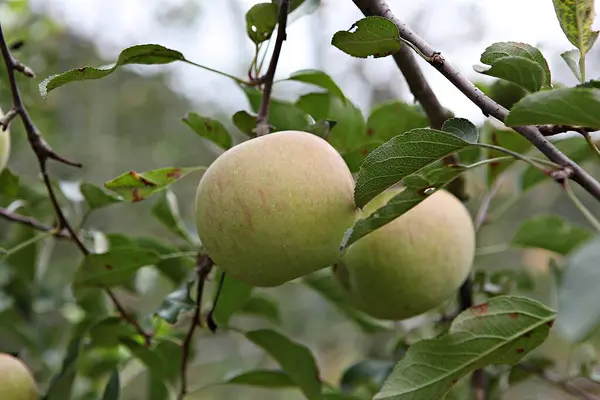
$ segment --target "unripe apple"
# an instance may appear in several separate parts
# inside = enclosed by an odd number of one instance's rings
[[[334,264],[340,258],[340,247],[345,231],[353,225],[357,212],[353,198],[354,182],[350,171],[339,153],[323,139],[310,133],[298,131],[281,131],[246,141],[231,148],[217,158],[203,175],[198,186],[195,205],[198,234],[208,254],[219,267],[231,276],[254,286],[272,287]]]
[[[404,214],[355,242],[349,247],[339,263],[334,266],[334,274],[345,290],[351,303],[357,308],[380,319],[401,320],[421,314],[438,306],[453,295],[468,276],[473,263],[475,248],[475,230],[468,210],[456,197],[444,190],[438,190]],[[395,188],[387,191],[373,199],[364,209],[365,217],[377,210],[402,189]]]
[[[8,354],[0,353],[0,399],[5,400],[37,400],[39,396],[35,381],[28,367],[19,359]]]
[[[10,155],[11,145],[10,130],[8,129],[5,131],[2,130],[2,127],[0,127],[0,173],[6,168]],[[0,119],[5,115],[0,108]]]

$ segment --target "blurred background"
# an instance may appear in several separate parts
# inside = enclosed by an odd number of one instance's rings
[[[26,103],[44,135],[58,153],[85,164],[81,171],[52,164],[52,175],[61,181],[68,194],[69,182],[85,180],[99,185],[129,170],[143,171],[165,167],[207,165],[221,153],[219,149],[192,132],[181,120],[189,111],[220,120],[239,143],[244,137],[230,121],[234,112],[250,109],[243,91],[228,78],[182,63],[160,66],[134,66],[123,68],[103,80],[70,84],[51,93],[45,101],[36,88],[41,80],[53,74],[85,65],[100,66],[114,62],[122,49],[135,44],[156,43],[180,51],[192,61],[244,78],[253,53],[253,43],[246,37],[244,14],[256,1],[234,0],[6,0],[0,2],[0,21],[9,41],[24,40],[26,44],[15,54],[38,74],[34,80],[19,79]],[[468,0],[387,0],[394,12],[473,81],[490,83],[492,79],[472,71],[487,45],[499,41],[522,41],[538,47],[549,61],[554,81],[573,86],[577,83],[559,54],[572,48],[560,29],[550,0],[507,0],[500,2]],[[300,69],[321,69],[330,75],[366,117],[374,104],[391,99],[413,100],[392,58],[354,60],[329,44],[335,31],[349,29],[362,15],[350,0],[307,0],[291,19],[276,75],[280,79]],[[325,381],[337,383],[345,370],[357,361],[390,352],[388,333],[370,333],[360,329],[316,293],[294,283],[258,292],[280,303],[281,328],[294,338],[309,346],[317,358]],[[233,333],[210,334],[203,330],[198,336],[197,350],[191,370],[191,388],[199,388],[250,367],[274,365],[262,352]],[[556,185],[548,181],[529,192],[497,222],[480,231],[479,248],[506,243],[525,217],[553,212],[564,215],[575,224],[587,226],[587,222]],[[159,237],[167,236],[159,222],[147,217],[152,201],[133,204],[120,204],[93,214],[86,224],[106,232]],[[536,288],[529,294],[551,306],[557,301],[547,272],[550,255],[541,250],[492,252],[476,259],[476,270],[525,266],[536,275]],[[61,364],[67,332],[58,330],[54,338],[39,338],[30,326],[25,336],[36,344],[26,356],[42,381]],[[427,63],[421,62],[425,74],[443,105],[458,115],[481,125],[486,117]],[[193,399],[301,399],[299,392],[212,386],[195,393]],[[38,165],[18,122],[11,129],[14,147],[9,166],[14,173],[31,180],[38,179]],[[149,312],[161,304],[156,301],[176,288],[172,281],[147,273],[141,297],[131,301],[133,305]],[[60,276],[71,275],[81,261],[75,247],[56,242],[53,259],[47,268],[62,271],[46,290],[65,285]],[[174,185],[184,221],[193,230],[192,202],[199,175],[192,174]],[[134,366],[125,370],[123,380],[128,382],[123,398],[129,400],[147,399],[143,391],[145,376]],[[292,81],[275,85],[274,97],[293,100],[315,88]],[[12,320],[4,318],[0,327],[1,348],[20,348],[24,339],[8,331]],[[483,192],[483,183],[475,176],[469,182],[470,208],[475,214]],[[516,183],[507,178],[493,207],[500,207],[516,195]],[[552,389],[527,389],[523,399],[570,398]],[[588,56],[588,77],[600,77],[600,51],[597,45]],[[557,338],[550,338],[545,351],[560,360],[570,349]],[[0,106],[6,111],[11,105],[4,73],[0,82]],[[12,225],[0,220],[0,243],[11,235]],[[581,190],[575,191],[596,214],[600,208]],[[77,399],[88,398],[89,381],[81,380]],[[261,326],[265,323],[241,318],[246,326]],[[586,166],[598,177],[598,162]],[[38,303],[40,314],[55,312]],[[0,300],[0,313],[11,308]],[[504,398],[516,399],[515,391]]]

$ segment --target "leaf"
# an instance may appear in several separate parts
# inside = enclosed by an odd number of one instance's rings
[[[317,273],[306,276],[302,279],[302,283],[318,293],[325,299],[334,305],[338,310],[362,329],[365,333],[373,333],[387,330],[386,324],[358,310],[349,303],[345,293],[330,274],[321,274]]]
[[[293,103],[286,101],[271,98],[269,112],[269,124],[274,126],[276,131],[293,130],[307,131],[310,127],[309,118],[307,114]],[[262,99],[262,93],[255,88],[251,87],[242,87],[250,103],[252,111],[256,113],[259,111]],[[254,121],[254,129],[256,125],[256,121]]]
[[[119,194],[128,201],[137,202],[144,200],[149,196],[155,193],[165,189],[174,182],[192,172],[207,169],[204,167],[196,167],[182,168],[170,167],[141,173],[133,171],[125,173],[114,179],[105,183],[106,188]]]
[[[251,137],[256,136],[254,131],[256,127],[257,121],[257,117],[251,115],[245,111],[238,111],[232,116],[232,120],[235,126],[243,133]]]
[[[116,203],[122,202],[123,198],[107,192],[100,188],[88,182],[85,182],[80,185],[80,191],[89,207],[90,211],[100,209]]]
[[[123,345],[127,347],[130,352],[139,360],[148,367],[153,377],[164,380],[165,376],[164,372],[165,368],[164,364],[161,358],[154,349],[139,343],[139,342],[128,337],[122,337],[120,340]]]
[[[327,90],[330,94],[339,98],[340,100],[345,101],[346,97],[342,91],[332,78],[324,72],[317,70],[306,69],[294,72],[287,80],[292,80],[301,82],[308,83],[321,87]]]
[[[303,345],[297,343],[277,332],[272,330],[262,329],[251,331],[246,333],[246,338],[267,352],[281,367],[287,374],[292,382],[299,386],[302,391],[309,400],[320,399],[322,385],[319,376],[319,371],[316,363],[309,349]]]
[[[401,48],[401,41],[398,28],[395,23],[388,19],[376,16],[371,16],[362,19],[354,23],[349,31],[339,31],[334,34],[331,44],[347,54],[359,58],[366,58],[373,55],[375,58],[384,57],[396,53]],[[352,31],[355,27],[356,31]]]
[[[598,261],[600,257],[600,237],[596,237],[582,246],[569,256],[566,268],[558,291],[559,309],[559,315],[557,319],[556,328],[561,335],[571,343],[578,343],[583,341],[595,332],[600,322],[600,309],[597,305],[600,300],[598,288],[600,284],[600,277],[598,273]]]
[[[246,14],[246,29],[248,37],[257,45],[269,39],[270,38],[277,23],[278,17],[278,6],[273,3],[260,3],[253,6]]]
[[[182,220],[179,212],[179,208],[176,196],[171,189],[167,189],[162,192],[159,198],[154,204],[151,210],[152,214],[170,231],[189,243],[194,243],[187,229]]]
[[[7,168],[6,168],[0,172],[0,195],[5,196],[10,199],[18,195],[19,188],[19,181],[20,181],[19,177],[15,175]]]
[[[145,44],[141,45],[137,45],[124,49],[120,54],[115,64],[108,68],[100,69],[88,66],[73,69],[59,74],[53,75],[43,80],[39,85],[39,90],[42,97],[46,98],[49,92],[59,87],[71,82],[98,79],[108,76],[120,66],[131,64],[142,64],[146,65],[155,64],[166,64],[178,61],[187,61],[183,55],[178,51],[169,49],[160,45],[152,44]]]
[[[274,370],[252,370],[237,375],[225,382],[228,384],[254,386],[268,388],[281,388],[296,387],[296,385],[285,372]]]
[[[224,125],[217,120],[201,116],[196,113],[190,112],[181,120],[187,125],[196,133],[200,136],[209,140],[218,146],[225,150],[230,148],[232,144],[232,139]]]
[[[470,143],[476,143],[478,140],[478,131],[476,126],[468,120],[463,118],[451,118],[445,121],[441,129],[443,131],[449,133]]]
[[[545,340],[555,319],[555,312],[535,301],[523,297],[509,296],[498,296],[484,303],[475,306],[461,313],[453,322],[448,333],[433,339],[423,340],[413,344],[394,369],[374,399],[417,400],[427,400],[443,398],[446,392],[459,380],[475,369],[494,364],[505,364],[514,365]]]
[[[512,243],[517,246],[526,247],[541,248],[565,255],[571,252],[593,237],[593,233],[586,229],[579,227],[570,225],[569,221],[562,217],[557,215],[538,215],[523,222],[518,231],[513,238]]]
[[[365,359],[349,367],[342,375],[340,382],[341,389],[345,392],[352,392],[364,386],[368,388],[371,395],[376,393],[392,370],[394,366],[394,362],[390,360]]]
[[[600,89],[574,88],[565,88],[539,92],[526,96],[513,106],[504,123],[510,127],[526,125],[552,124],[591,127],[600,129],[600,115],[597,111],[600,106]]]
[[[161,260],[157,252],[136,248],[129,248],[125,247],[112,249],[107,252],[98,254],[90,254],[86,256],[75,276],[74,280],[74,284],[82,286],[112,286],[121,284],[128,281],[141,267],[154,264]]]
[[[552,86],[551,79],[551,72],[547,61],[539,49],[526,43],[510,41],[506,42],[496,42],[486,48],[480,58],[480,62],[492,66],[500,59],[507,57],[518,57],[525,58],[536,63],[542,69],[544,77],[542,87],[549,88]]]
[[[239,310],[240,313],[247,314],[264,317],[271,322],[275,324],[281,324],[281,318],[278,306],[274,301],[265,297],[254,295],[249,298],[242,306]]]
[[[507,130],[504,129],[491,131],[490,140],[492,144],[515,152],[521,154],[526,153],[532,146],[530,142],[514,130]],[[517,161],[516,159],[506,161],[487,164],[487,181],[488,185],[492,185],[500,174]],[[506,154],[497,150],[486,148],[487,158],[490,159],[498,157],[505,156]]]
[[[444,125],[450,130],[457,128],[452,133],[443,131],[425,128],[414,129],[396,136],[373,151],[367,156],[360,168],[357,179],[354,196],[356,205],[362,209],[368,202],[386,189],[408,176],[417,172],[429,165],[453,153],[470,147],[473,143],[458,137],[463,134],[471,140],[473,139],[471,131],[461,131],[454,125]]]
[[[405,182],[406,188],[401,192],[393,197],[383,206],[367,217],[362,219],[358,219],[350,229],[346,232],[342,246],[342,250],[346,248],[368,234],[392,221],[407,212],[429,196],[447,185],[465,171],[465,169],[457,166],[430,170],[422,174],[417,174],[406,177]]]
[[[562,30],[567,38],[580,52],[583,59],[594,44],[598,37],[599,32],[591,30],[595,19],[594,0],[553,0],[554,8]]]
[[[111,374],[104,391],[103,395],[102,400],[118,400],[120,397],[120,383],[119,374],[118,370],[114,370]]]
[[[378,104],[372,109],[367,121],[365,134],[372,140],[377,140],[382,143],[397,135],[416,128],[424,128],[428,126],[429,122],[427,117],[419,107],[395,100]]]
[[[578,50],[569,50],[571,51],[566,51],[560,54],[562,58],[578,80],[581,82],[583,78],[581,74],[581,71],[578,65],[580,58],[580,54]]]
[[[216,322],[222,325],[227,325],[230,318],[235,312],[239,310],[250,297],[253,287],[241,281],[234,278],[229,275],[225,275],[224,281],[220,291],[218,301],[216,304],[213,315]]]
[[[496,59],[492,66],[488,68],[480,66],[474,66],[476,72],[506,80],[519,86],[530,92],[536,92],[543,86],[545,79],[544,71],[540,65],[535,62],[523,57],[511,56]]]
[[[84,335],[74,335],[70,340],[63,359],[60,371],[52,377],[50,383],[42,400],[61,400],[71,398],[71,394],[73,389],[73,384],[75,380],[77,369],[75,366],[79,359],[83,347]]]
[[[119,345],[122,338],[134,337],[138,334],[133,327],[119,316],[109,316],[99,321],[91,327],[89,334],[92,346],[97,347],[111,348]]]
[[[194,283],[194,281],[187,282],[175,291],[168,294],[165,298],[161,306],[157,311],[156,314],[171,324],[175,324],[181,314],[186,312],[195,308],[195,303],[190,296],[190,291]]]

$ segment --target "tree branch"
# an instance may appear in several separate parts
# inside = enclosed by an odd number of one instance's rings
[[[269,66],[265,75],[261,80],[264,84],[262,99],[261,105],[257,117],[257,123],[256,132],[257,136],[262,136],[268,134],[270,130],[268,122],[269,114],[269,108],[272,89],[275,74],[283,43],[286,39],[286,31],[289,8],[289,0],[281,0],[279,11],[278,26],[276,41],[275,42],[273,54],[271,58]]]
[[[57,228],[46,225],[33,218],[14,213],[4,208],[0,208],[0,217],[9,221],[16,222],[30,227],[37,230],[47,232],[53,231],[55,232],[54,236],[59,238],[66,239],[71,239],[70,235],[67,231],[63,230],[59,232]]]
[[[426,60],[468,98],[481,109],[484,115],[493,117],[503,122],[508,114],[508,110],[488,97],[464,76],[447,62],[426,42],[406,25],[394,16],[385,0],[352,0],[364,14],[381,16],[390,20],[396,24],[403,39],[409,42],[424,55],[432,60]],[[549,159],[564,168],[570,170],[569,178],[575,181],[593,196],[600,201],[600,182],[596,181],[592,176],[553,145],[540,131],[536,126],[522,126],[512,128],[529,141]]]
[[[195,304],[195,309],[191,324],[182,345],[182,358],[180,368],[181,384],[178,399],[183,400],[187,393],[187,367],[191,349],[191,345],[194,333],[197,327],[201,325],[201,307],[203,294],[204,284],[213,266],[213,262],[209,256],[199,253],[197,257],[196,266],[197,282],[197,286]]]

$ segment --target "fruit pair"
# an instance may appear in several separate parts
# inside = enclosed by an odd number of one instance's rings
[[[425,312],[447,299],[460,285],[468,275],[474,254],[474,232],[470,216],[460,201],[445,191],[438,191],[408,212],[356,242],[340,256],[340,246],[345,233],[358,217],[364,217],[386,203],[398,190],[388,190],[369,203],[362,212],[353,204],[354,179],[343,159],[335,149],[320,137],[305,132],[283,131],[249,140],[226,151],[207,169],[200,182],[196,196],[196,216],[199,236],[207,252],[218,266],[233,277],[255,286],[272,287],[330,266],[334,266],[335,275],[348,293],[350,301],[357,307],[379,318],[402,319]]]

